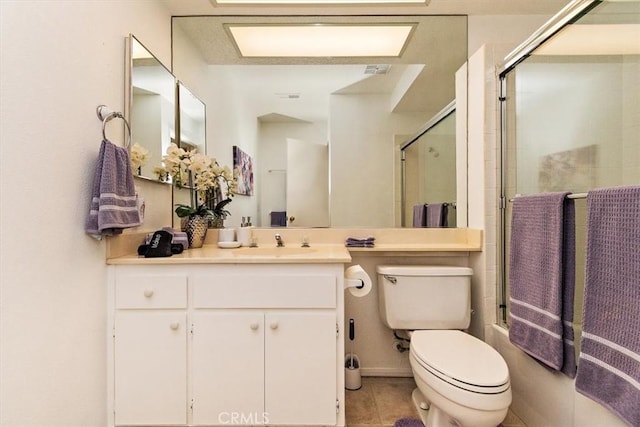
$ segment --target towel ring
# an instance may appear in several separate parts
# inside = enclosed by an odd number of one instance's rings
[[[131,136],[132,134],[130,126],[128,122],[122,113],[108,110],[110,109],[105,105],[99,105],[96,110],[97,115],[102,122],[102,131],[103,139],[107,141],[106,132],[106,124],[111,120],[115,118],[119,118],[123,120],[125,124],[127,131],[127,138],[125,142],[125,148],[129,148],[131,141]]]

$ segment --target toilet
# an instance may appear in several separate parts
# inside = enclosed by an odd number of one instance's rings
[[[472,269],[464,267],[438,266],[377,266],[379,305],[379,310],[383,322],[391,329],[405,331],[410,337],[410,347],[409,358],[417,389],[413,391],[412,399],[426,427],[458,426],[463,427],[496,427],[505,419],[512,398],[507,364],[499,353],[486,343],[462,331],[470,325],[470,281]]]

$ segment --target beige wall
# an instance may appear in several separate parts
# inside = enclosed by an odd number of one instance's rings
[[[1,126],[0,143],[1,194],[0,285],[0,426],[104,426],[106,418],[106,349],[105,242],[98,242],[84,233],[95,164],[101,140],[101,125],[94,110],[101,103],[121,112],[124,108],[124,57],[125,37],[132,32],[165,63],[170,63],[170,15],[161,2],[137,1],[0,1]],[[145,196],[149,213],[145,227],[165,224],[170,215],[170,193],[167,186],[142,182],[137,183]],[[109,128],[109,137],[119,141],[118,124]]]

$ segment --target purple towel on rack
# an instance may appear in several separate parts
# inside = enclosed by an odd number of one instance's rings
[[[426,207],[426,227],[431,228],[438,228],[446,226],[447,210],[447,203],[429,203]]]
[[[94,180],[90,210],[85,227],[86,233],[99,240],[104,236],[112,235],[121,233],[123,229],[137,226],[141,223],[134,183],[127,148],[119,147],[107,140],[103,140],[100,150]]]
[[[271,212],[270,213],[270,218],[271,226],[274,227],[286,227],[287,225],[287,216],[286,211],[273,211]]]
[[[551,368],[562,371],[571,377],[575,375],[575,354],[573,350],[573,333],[571,325],[573,318],[573,298],[575,261],[574,252],[575,216],[572,201],[566,200],[567,193],[549,193],[537,195],[518,197],[514,199],[512,212],[509,271],[510,299],[510,318],[509,337],[511,342],[533,357]]]
[[[581,393],[599,402],[617,414],[633,426],[640,426],[640,199],[640,185],[589,191],[587,198],[587,236],[585,298],[583,312],[583,327],[581,351],[576,380],[576,389]]]
[[[426,204],[418,204],[413,207],[413,227],[416,228],[426,227]]]

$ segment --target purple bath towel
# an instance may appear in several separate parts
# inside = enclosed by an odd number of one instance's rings
[[[426,209],[426,227],[433,228],[438,228],[446,226],[447,216],[447,212],[448,208],[446,203],[428,203]]]
[[[115,145],[108,140],[104,140],[100,148],[94,180],[90,210],[85,227],[85,232],[99,240],[104,236],[120,234],[123,229],[138,226],[141,222],[131,167],[127,149]]]
[[[631,426],[640,426],[640,185],[590,191],[587,197],[587,238],[585,297],[583,312],[583,326],[582,343],[575,388],[581,393],[599,402],[620,416]]]
[[[573,201],[565,198],[568,193],[548,193],[514,198],[511,225],[511,233],[509,269],[510,299],[510,318],[509,337],[511,342],[536,359],[551,368],[563,372],[571,377],[575,377],[575,356],[572,329],[575,258],[575,218]]]
[[[414,228],[420,228],[426,226],[426,204],[418,204],[413,206],[413,222],[412,224]]]

